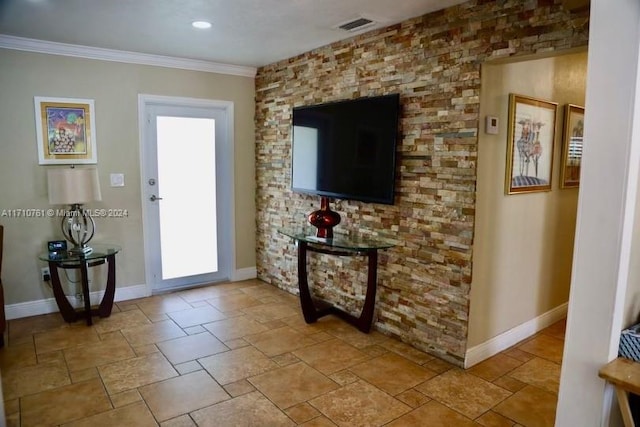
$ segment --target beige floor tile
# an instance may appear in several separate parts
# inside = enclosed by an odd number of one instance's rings
[[[497,379],[492,383],[513,393],[514,393],[524,388],[527,384],[520,381],[507,375],[504,376]]]
[[[174,364],[174,368],[178,371],[180,375],[184,375],[188,373],[194,372],[200,370],[204,369],[203,368],[197,361],[190,361],[184,363],[178,364]]]
[[[562,363],[562,358],[564,345],[564,341],[544,334],[539,334],[539,335],[519,346],[518,349],[520,350],[557,363]]]
[[[160,427],[197,427],[196,425],[189,415],[185,415],[160,423]]]
[[[353,346],[359,349],[376,345],[382,345],[390,339],[376,331],[372,331],[369,333],[363,333],[351,325],[344,323],[343,327],[333,329],[327,332],[328,334],[341,339]]]
[[[249,381],[261,392],[281,409],[285,409],[311,399],[335,389],[339,387],[336,383],[331,380],[314,369],[303,363],[295,364],[273,370],[260,375],[249,378]]]
[[[247,335],[254,334],[267,330],[267,328],[253,319],[246,316],[241,316],[215,322],[204,325],[204,327],[222,341],[227,341],[241,338]]]
[[[231,398],[204,370],[192,373],[148,385],[140,388],[140,392],[155,417],[159,421],[165,421]]]
[[[313,419],[300,425],[300,426],[305,427],[334,427],[337,425],[336,424],[332,422],[327,418],[323,416],[321,416]]]
[[[241,292],[237,291],[231,290],[223,288],[218,285],[213,286],[209,286],[198,288],[177,292],[176,295],[180,296],[183,300],[189,303],[192,303],[200,301],[205,301],[214,298],[229,294],[237,294]]]
[[[512,358],[503,354],[498,354],[468,369],[467,372],[491,382],[511,371],[524,363],[517,359]]]
[[[11,345],[3,347],[0,351],[0,368],[3,372],[12,369],[35,365],[37,361],[34,344],[33,342],[19,345]]]
[[[57,351],[53,351],[45,353],[41,353],[37,354],[37,360],[39,364],[50,362],[59,362],[64,363],[65,360],[64,357],[62,350],[55,350]]]
[[[100,340],[98,335],[94,329],[83,324],[77,324],[73,326],[59,328],[49,331],[34,334],[35,347],[38,354],[60,350],[71,347],[84,344],[98,343]]]
[[[158,426],[156,421],[144,402],[139,402],[119,408],[114,409],[77,421],[62,425],[64,427],[106,427],[119,426],[152,427]]]
[[[194,308],[187,310],[173,312],[168,314],[179,326],[183,328],[210,323],[215,321],[222,320],[226,318],[224,314],[210,305],[207,305],[202,307]]]
[[[517,348],[512,348],[504,351],[500,354],[503,354],[521,361],[523,363],[528,361],[535,357],[534,355],[521,350],[516,347]]]
[[[2,388],[4,399],[8,400],[27,395],[37,393],[70,384],[71,382],[66,365],[62,362],[54,361],[32,366],[4,371],[2,373]]]
[[[446,372],[416,387],[416,389],[430,397],[457,411],[471,419],[475,419],[498,403],[511,395],[510,392],[481,379],[475,376],[464,372],[458,369],[454,369]]]
[[[527,427],[550,427],[554,425],[557,400],[557,395],[532,386],[527,386],[495,407],[494,411]]]
[[[109,395],[132,389],[155,382],[164,380],[179,375],[161,353],[153,353],[148,355],[113,363],[99,367],[99,371]]]
[[[195,326],[190,327],[186,328],[183,328],[183,331],[189,335],[194,335],[205,332],[207,331],[201,325],[197,325]]]
[[[86,381],[94,378],[98,378],[99,374],[97,368],[93,367],[73,372],[70,372],[70,376],[72,383],[77,383]]]
[[[113,407],[116,408],[129,405],[142,400],[142,397],[137,389],[133,389],[112,395],[110,397]]]
[[[284,354],[303,347],[315,344],[315,342],[307,336],[299,332],[288,326],[270,330],[257,334],[246,336],[245,340],[264,353],[268,356],[274,356]]]
[[[547,360],[535,357],[510,373],[509,376],[524,383],[538,387],[557,394],[559,389],[560,375],[561,368],[559,364],[554,363]]]
[[[421,365],[437,373],[441,374],[449,370],[456,368],[455,366],[443,360],[436,358],[434,358]]]
[[[114,313],[110,316],[106,318],[96,318],[94,322],[94,327],[99,334],[103,334],[120,330],[125,328],[143,325],[151,323],[149,319],[145,316],[143,312],[138,309],[131,310],[117,313]]]
[[[249,316],[253,318],[260,323],[264,323],[269,321],[282,319],[296,314],[296,309],[286,304],[265,304],[246,308],[241,310]]]
[[[479,424],[485,427],[513,427],[515,424],[515,422],[493,411],[489,411],[484,414],[476,419],[475,421]]]
[[[433,427],[469,427],[478,426],[475,422],[459,413],[458,413],[435,401],[431,401],[425,405],[418,408],[388,424],[385,426],[392,427],[422,427],[426,426]]]
[[[122,332],[129,343],[134,347],[161,342],[180,337],[187,336],[172,320],[165,320],[159,322],[146,325],[142,325],[123,329]]]
[[[428,362],[436,360],[434,357],[411,346],[394,339],[390,339],[383,342],[381,346],[410,360],[417,364],[424,365]]]
[[[409,406],[413,408],[418,408],[426,403],[431,400],[428,396],[414,389],[410,389],[395,396],[395,398],[401,401]]]
[[[111,409],[111,404],[99,378],[89,381],[65,386],[32,395],[26,396],[21,399],[22,419],[22,425],[26,427],[31,426],[56,425],[97,414]]]
[[[155,296],[146,298],[136,304],[140,310],[148,317],[151,315],[156,315],[191,309],[193,307],[177,294],[167,294],[169,295]]]
[[[207,300],[208,303],[222,312],[233,311],[258,305],[261,305],[260,301],[246,294],[240,293],[227,295],[222,295],[218,297]]]
[[[286,366],[300,361],[301,360],[291,353],[283,353],[285,354],[280,354],[276,356],[271,357],[271,361],[272,360],[280,366]]]
[[[563,340],[565,339],[566,323],[566,318],[557,322],[541,331],[542,334],[549,335],[555,338]]]
[[[366,427],[383,425],[409,412],[411,408],[371,385],[363,381],[358,381],[313,399],[309,403],[339,426],[359,426]]]
[[[319,411],[318,411],[307,403],[305,402],[291,407],[284,412],[299,425],[303,423],[311,420],[321,415]]]
[[[277,367],[277,364],[272,361],[259,351],[252,347],[245,347],[207,357],[199,360],[200,364],[221,384],[224,385],[266,372]]]
[[[252,392],[256,390],[254,386],[253,386],[248,380],[244,379],[239,381],[225,385],[224,388],[230,396],[235,397]]]
[[[64,357],[71,372],[84,370],[90,368],[118,361],[136,357],[135,353],[127,341],[123,338],[102,341],[95,343],[81,345],[68,348],[63,351]]]
[[[253,392],[191,413],[191,415],[199,427],[222,427],[255,426],[286,427],[295,425],[287,416],[268,400],[258,392]]]
[[[395,395],[407,390],[437,375],[436,373],[420,366],[394,353],[389,353],[351,367],[349,370],[361,378],[390,394]]]
[[[342,370],[357,364],[369,358],[366,354],[342,341],[338,339],[332,340],[320,343],[294,351],[293,354],[313,367],[326,375]]]
[[[47,331],[65,326],[66,324],[59,313],[52,313],[44,315],[23,318],[11,320],[8,330],[9,330],[9,345],[13,345],[16,340],[29,337],[33,334],[39,332]]]
[[[229,348],[207,331],[203,333],[181,337],[156,344],[160,350],[172,364],[179,364],[215,354],[229,350]]]

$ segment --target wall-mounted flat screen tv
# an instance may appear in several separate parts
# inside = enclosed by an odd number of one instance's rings
[[[297,107],[293,109],[293,138],[292,191],[334,198],[386,204],[393,204],[394,200],[396,148],[399,131],[399,117],[400,107],[398,94],[357,99],[311,106]]]

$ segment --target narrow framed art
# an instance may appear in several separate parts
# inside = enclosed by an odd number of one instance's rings
[[[563,137],[561,174],[561,188],[575,188],[579,186],[582,153],[583,147],[584,119],[584,107],[571,104],[565,105],[565,113]]]
[[[43,165],[50,164],[97,164],[97,154],[94,109],[94,101],[90,99],[34,97],[39,164]]]
[[[543,191],[551,191],[552,172],[557,109],[557,103],[520,95],[509,94],[509,119],[505,184],[505,194],[512,194]]]

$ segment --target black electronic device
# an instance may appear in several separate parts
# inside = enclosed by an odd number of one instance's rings
[[[63,255],[67,250],[67,242],[64,240],[58,240],[54,241],[49,241],[48,244],[48,252],[50,257],[54,258]]]
[[[398,94],[395,94],[293,108],[293,154],[291,187],[292,191],[335,198],[387,204],[393,204],[394,200],[396,162],[396,148],[399,132],[400,103]]]

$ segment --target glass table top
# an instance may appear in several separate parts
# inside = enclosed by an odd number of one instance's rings
[[[111,244],[91,244],[90,246],[93,250],[92,252],[82,255],[74,254],[70,254],[67,252],[62,252],[52,256],[49,252],[40,254],[38,258],[43,261],[68,262],[83,260],[91,260],[103,258],[120,252],[122,248],[120,246]]]
[[[393,247],[396,245],[391,239],[386,239],[378,236],[373,237],[366,235],[345,235],[334,232],[334,238],[322,238],[316,237],[316,228],[301,228],[292,229],[284,228],[278,229],[278,232],[299,241],[326,246],[334,248],[353,250],[364,250],[385,249]]]

